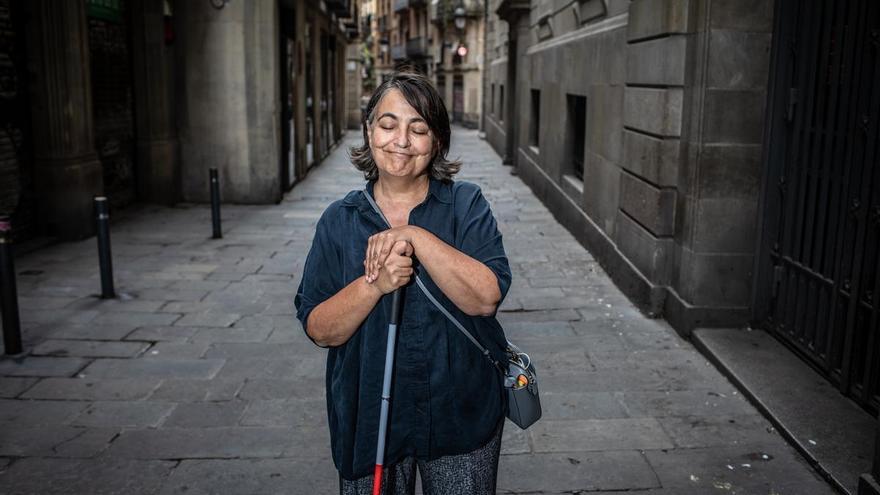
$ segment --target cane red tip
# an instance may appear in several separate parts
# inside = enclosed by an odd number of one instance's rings
[[[380,495],[382,482],[383,466],[380,464],[376,464],[375,468],[372,495]]]

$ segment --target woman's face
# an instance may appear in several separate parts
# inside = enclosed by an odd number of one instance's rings
[[[399,177],[417,177],[425,172],[433,155],[434,136],[426,122],[406,100],[398,89],[390,89],[377,104],[374,121],[368,130],[371,151],[381,175],[383,173]]]

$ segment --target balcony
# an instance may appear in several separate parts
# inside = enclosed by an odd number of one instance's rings
[[[327,0],[326,3],[328,10],[333,13],[340,17],[348,17],[350,13],[350,0]]]
[[[460,4],[441,0],[429,6],[429,22],[439,24],[451,23],[454,19],[453,14],[456,7]],[[460,5],[464,8],[466,16],[470,18],[479,18],[483,15],[484,4],[483,0],[463,0]]]
[[[407,40],[406,45],[406,56],[409,58],[422,58],[427,56],[427,45],[425,37],[415,37]]]
[[[445,23],[445,12],[446,6],[445,2],[440,1],[435,4],[432,4],[429,8],[429,22],[442,24]]]
[[[427,0],[395,0],[393,8],[394,12],[399,12],[410,8],[414,8],[423,7],[427,4]]]
[[[402,60],[406,58],[406,44],[396,44],[391,46],[391,58],[394,60]]]

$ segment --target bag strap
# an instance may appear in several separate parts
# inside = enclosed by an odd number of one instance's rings
[[[422,281],[418,274],[415,274],[415,280],[417,285],[424,294],[451,323],[468,338],[468,340],[476,346],[492,365],[504,374],[506,374],[503,368],[498,361],[493,358],[488,350],[483,346],[479,342],[429,291]],[[381,211],[377,204],[366,189],[362,192],[373,208],[379,215],[390,229],[390,223]]]

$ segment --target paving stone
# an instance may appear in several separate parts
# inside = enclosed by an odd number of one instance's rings
[[[133,325],[136,327],[170,325],[180,318],[179,314],[147,312],[115,312],[113,313],[106,313],[99,316],[94,319],[94,324],[105,325],[116,325],[120,324],[129,325]]]
[[[217,428],[166,428],[124,431],[113,443],[107,453],[117,458],[138,459],[232,458],[273,458],[299,451],[299,456],[316,457],[315,450],[322,450],[325,457],[330,449],[302,449],[304,445],[329,445],[329,435],[325,432],[318,432],[301,428],[273,427],[221,427]]]
[[[34,385],[40,378],[24,377],[0,377],[0,398],[14,398]]]
[[[81,433],[73,439],[57,445],[52,448],[53,455],[58,457],[79,458],[93,458],[105,451],[120,432],[120,428],[100,426],[98,427],[81,428]]]
[[[271,379],[258,378],[254,379],[248,379],[241,390],[238,395],[245,400],[259,400],[293,398],[321,398],[325,397],[325,386],[324,382],[305,381],[294,379]]]
[[[661,487],[660,483],[652,468],[639,452],[614,450],[609,452],[575,452],[560,454],[505,455],[500,458],[497,491],[501,493],[577,493],[601,490],[630,490],[641,493],[635,490]]]
[[[229,283],[224,281],[190,280],[181,280],[173,283],[168,287],[172,290],[193,291],[218,291],[223,289],[229,285]]]
[[[102,451],[106,447],[105,443],[97,446],[92,439],[87,437],[86,444],[77,444],[77,440],[83,437],[90,429],[69,426],[55,425],[40,425],[36,426],[19,426],[15,428],[6,428],[0,429],[0,456],[33,457],[37,456],[48,457],[64,456],[69,457],[91,457]],[[63,446],[69,451],[66,453],[58,451],[59,446]]]
[[[674,444],[655,418],[611,418],[609,419],[583,420],[541,420],[530,427],[529,431],[536,452],[566,452],[607,450],[654,449],[673,448]]]
[[[160,326],[156,327],[143,327],[126,334],[125,340],[136,341],[149,341],[153,342],[164,341],[185,341],[191,338],[198,330],[198,328],[192,327],[168,326]]]
[[[20,321],[24,324],[34,324],[32,323],[47,324],[58,323],[62,322],[83,324],[95,321],[99,317],[101,313],[97,311],[87,311],[72,309],[43,309],[39,311],[20,312]]]
[[[82,402],[43,400],[4,399],[0,401],[0,422],[14,423],[16,427],[22,425],[63,424],[68,423],[70,419],[86,408],[87,404]]]
[[[46,330],[46,336],[55,339],[111,340],[119,340],[133,331],[136,327],[135,323],[128,322],[124,322],[112,325],[100,324],[65,324],[53,326]]]
[[[296,320],[291,313],[279,316],[275,315],[267,315],[263,314],[247,316],[243,317],[234,324],[235,328],[252,329],[270,329],[289,328]],[[292,303],[289,305],[292,307]]]
[[[163,427],[174,428],[214,427],[233,426],[238,424],[248,404],[242,401],[228,401],[226,402],[198,402],[180,403],[162,424]],[[291,424],[245,423],[241,423],[250,426],[287,426]]]
[[[273,330],[266,340],[267,343],[295,343],[302,348],[310,346],[315,346],[313,342],[307,338],[300,325],[292,325],[291,328],[281,328]]]
[[[184,494],[189,495],[229,493],[248,495],[293,493],[312,494],[328,494],[338,492],[338,474],[330,459],[284,459],[271,459],[183,460],[165,482],[160,495],[171,495]]]
[[[19,396],[26,399],[48,399],[94,401],[99,400],[136,400],[145,398],[158,386],[160,381],[154,378],[144,377],[133,379],[116,379],[112,378],[104,379],[88,377],[89,378],[45,378]]]
[[[18,299],[19,308],[21,312],[33,310],[54,309],[59,309],[65,307],[73,302],[82,299],[78,297],[36,297],[20,296]]]
[[[208,293],[208,291],[202,290],[188,290],[161,288],[149,288],[137,290],[137,296],[144,299],[163,301],[201,301]]]
[[[76,426],[111,427],[154,427],[159,425],[174,409],[176,404],[151,401],[104,401],[92,403],[75,418],[70,423]]]
[[[27,356],[20,358],[0,358],[0,375],[13,376],[48,377],[71,376],[80,370],[88,364],[90,360],[81,358],[69,357],[46,357]]]
[[[214,327],[231,327],[241,316],[237,314],[232,314],[207,312],[201,313],[190,313],[185,315],[173,323],[177,326]]]
[[[300,354],[304,351],[303,347],[295,344],[275,343],[220,343],[212,344],[204,357],[229,358],[264,358],[268,359],[275,358],[281,359]],[[321,352],[315,345],[316,349],[308,354],[315,354]]]
[[[216,308],[217,304],[212,302],[194,301],[170,301],[163,304],[158,310],[160,312],[185,314],[190,313],[201,313]]]
[[[266,340],[271,332],[271,329],[251,329],[229,328],[212,328],[198,327],[194,334],[192,335],[191,340],[197,342],[205,341],[217,343],[226,342],[261,342]]]
[[[738,415],[754,413],[755,409],[738,393],[727,395],[720,394],[712,390],[703,389],[657,392],[624,391],[620,393],[620,400],[630,417],[652,417],[685,416],[692,415],[712,417],[721,414],[731,414]]]
[[[132,342],[118,342],[75,340],[47,340],[42,342],[31,351],[31,355],[88,357],[135,357],[148,347],[148,344]]]
[[[502,312],[497,312],[497,317],[500,323],[504,326],[509,323],[522,322],[556,322],[580,320],[581,318],[580,314],[571,309],[556,309],[549,310]]]
[[[573,392],[546,392],[542,391],[540,395],[542,410],[542,418],[550,420],[555,419],[596,419],[625,418],[630,416],[625,407],[621,404],[619,396],[621,392],[589,392],[585,393]]]
[[[208,379],[213,377],[224,366],[224,361],[216,359],[108,359],[96,360],[81,372],[88,378],[193,378]]]
[[[241,424],[247,426],[307,426],[321,424],[326,422],[327,412],[326,400],[321,398],[313,399],[290,399],[256,400],[250,402],[244,415],[241,419]]]
[[[133,298],[129,297],[124,299],[121,296],[116,299],[103,299],[96,297],[82,298],[67,306],[68,309],[89,310],[94,310],[100,312],[152,312],[157,310],[165,302]],[[120,295],[126,294],[117,290]]]
[[[146,359],[191,358],[195,359],[203,357],[214,357],[205,355],[211,344],[208,342],[158,342],[152,345],[146,353],[142,356]]]
[[[716,416],[683,416],[659,418],[657,420],[678,448],[693,448],[745,444],[766,443],[780,440],[779,436],[768,421],[757,413],[746,415],[736,415],[720,414]]]
[[[99,462],[89,459],[26,458],[17,461],[4,472],[0,472],[0,483],[4,488],[2,492],[12,494],[33,494],[50,495],[73,494],[106,495],[131,494],[158,494],[163,481],[176,465],[174,461],[138,461],[115,459],[103,459]]]
[[[778,441],[771,444],[744,444],[732,447],[719,447],[657,451],[646,451],[645,455],[665,488],[672,489],[699,487],[705,493],[761,493],[830,495],[836,492],[807,467],[805,462],[790,447]],[[797,486],[796,490],[790,489],[792,484]]]
[[[220,378],[245,378],[249,379],[298,377],[297,371],[300,360],[292,358],[282,359],[252,358],[242,358],[240,359],[227,359],[223,369],[216,375]]]
[[[237,378],[231,379],[214,378],[209,380],[171,378],[162,381],[150,397],[151,400],[160,400],[180,402],[225,401],[233,400],[245,382],[244,379]]]

